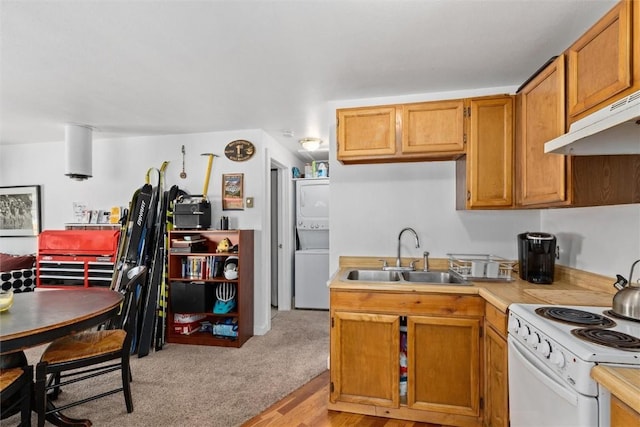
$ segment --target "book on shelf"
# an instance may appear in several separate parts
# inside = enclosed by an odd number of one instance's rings
[[[181,264],[182,271],[181,272],[181,277],[192,279],[211,279],[222,276],[222,272],[224,261],[221,257],[211,255],[207,256],[197,256],[187,256],[182,259]]]

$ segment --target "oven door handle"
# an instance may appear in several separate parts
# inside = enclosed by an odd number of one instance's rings
[[[518,358],[522,362],[523,366],[527,368],[534,377],[538,379],[554,392],[563,398],[572,405],[577,406],[578,402],[577,392],[572,393],[571,390],[549,376],[547,373],[551,371],[543,365],[538,366],[527,357],[527,353],[531,353],[528,349],[514,339],[509,336],[509,351],[512,351],[514,356]]]

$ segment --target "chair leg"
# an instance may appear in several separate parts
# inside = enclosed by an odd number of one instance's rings
[[[46,394],[45,389],[47,377],[46,370],[48,364],[44,362],[41,362],[36,365],[36,371],[34,391],[35,397],[34,395],[35,410],[38,416],[38,427],[44,427],[45,420],[46,402],[47,397]]]
[[[48,394],[47,398],[51,401],[56,401],[59,396],[61,389],[59,386],[60,380],[60,373],[55,373],[57,374],[52,374],[52,377],[49,385],[56,385],[56,387],[51,390]]]
[[[130,386],[131,374],[130,366],[129,361],[129,356],[128,352],[122,356],[122,360],[121,373],[122,378],[123,394],[124,394],[127,411],[129,413],[133,412],[133,404]]]
[[[31,405],[33,369],[32,365],[24,368],[27,380],[20,393],[21,397],[21,426],[31,427]]]

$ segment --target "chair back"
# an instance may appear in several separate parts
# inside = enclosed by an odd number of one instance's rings
[[[144,295],[144,288],[146,284],[147,266],[137,266],[128,270],[126,274],[128,279],[126,286],[123,290],[124,296],[120,315],[115,324],[115,329],[124,329],[129,337],[135,334],[137,313]]]

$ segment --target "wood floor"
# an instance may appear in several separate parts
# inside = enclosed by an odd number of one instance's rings
[[[442,427],[438,425],[425,423],[384,418],[333,411],[328,411],[327,406],[329,395],[329,370],[323,373],[242,425],[242,427],[348,427],[356,426],[361,427]]]

